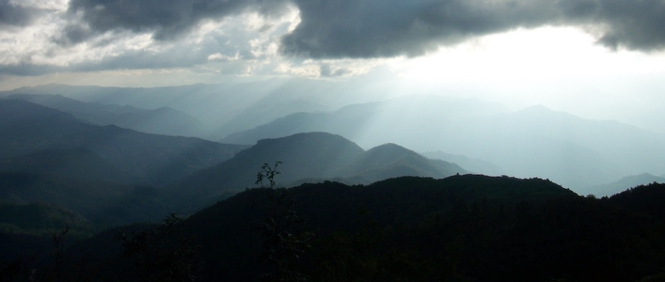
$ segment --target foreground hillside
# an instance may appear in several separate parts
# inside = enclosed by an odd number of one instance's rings
[[[112,241],[119,231],[109,231],[68,249],[71,258],[87,253],[85,265],[72,260],[63,273],[95,281],[164,281],[168,280],[231,281],[560,281],[661,281],[665,264],[665,221],[662,202],[665,185],[642,186],[610,198],[581,197],[547,180],[463,175],[438,180],[427,178],[406,177],[387,180],[364,186],[353,186],[332,182],[303,185],[288,189],[251,189],[203,210],[182,221],[171,219],[159,227],[139,226],[121,228],[124,239]],[[38,272],[38,276],[47,277],[48,273]]]

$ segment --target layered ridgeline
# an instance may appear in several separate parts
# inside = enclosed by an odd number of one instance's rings
[[[540,105],[509,113],[501,110],[500,106],[473,100],[450,99],[424,96],[403,98],[381,102],[348,106],[331,113],[300,113],[289,115],[253,129],[232,134],[221,140],[228,143],[253,144],[259,139],[280,137],[302,132],[317,130],[341,135],[365,148],[388,142],[394,142],[414,150],[423,152],[442,151],[485,161],[498,166],[505,174],[521,177],[546,177],[584,194],[584,187],[615,181],[624,176],[646,173],[661,174],[665,169],[665,138],[649,131],[618,122],[588,120],[566,113],[553,111]],[[478,172],[495,174],[498,170],[484,167]]]
[[[252,145],[260,139],[285,137],[296,133],[318,131],[341,135],[366,149],[387,143],[396,143],[418,152],[443,152],[471,159],[476,159],[496,165],[499,170],[482,167],[469,168],[472,172],[480,173],[549,178],[582,194],[593,193],[585,187],[616,181],[623,177],[645,173],[660,175],[665,171],[665,138],[651,132],[618,122],[590,120],[540,107],[533,107],[510,113],[502,104],[473,100],[411,95],[407,97],[379,102],[365,103],[386,99],[386,92],[394,93],[399,90],[384,88],[344,91],[344,86],[328,84],[324,81],[287,81],[276,79],[260,82],[149,88],[115,88],[50,85],[0,92],[0,97],[18,94],[58,94],[89,103],[126,105],[153,110],[168,107],[187,114],[201,121],[211,140],[219,140],[226,135],[223,142]],[[359,90],[364,95],[355,95]]]
[[[187,114],[168,107],[160,107],[155,109],[149,110],[126,105],[122,105],[94,103],[86,103],[59,95],[33,94],[17,94],[8,96],[4,99],[24,100],[71,114],[78,119],[97,125],[115,125],[122,128],[125,128],[147,133],[176,136],[201,137],[207,137],[211,134],[204,129],[204,125],[198,120]]]
[[[275,139],[267,139],[244,151],[247,146],[221,144],[194,138],[175,137],[147,134],[111,126],[99,126],[83,123],[69,114],[20,100],[2,100],[0,104],[0,141],[2,157],[0,161],[0,197],[16,203],[45,202],[58,205],[78,213],[99,226],[106,226],[156,220],[169,212],[192,213],[205,206],[255,185],[256,174],[262,164],[281,161],[280,169],[285,175],[283,184],[290,185],[307,181],[337,180],[349,183],[368,183],[389,178],[408,175],[441,178],[466,171],[457,165],[439,160],[430,160],[414,152],[394,144],[386,144],[366,151],[342,137],[325,133],[310,133]]]
[[[665,249],[662,244],[665,236],[664,184],[638,187],[607,199],[582,197],[547,180],[461,175],[438,180],[426,178],[403,177],[382,181],[366,186],[353,186],[332,182],[304,185],[288,189],[251,189],[205,209],[177,224],[172,222],[142,234],[135,228],[120,228],[127,238],[124,249],[132,251],[133,256],[126,256],[121,242],[111,240],[118,231],[101,234],[70,249],[74,258],[79,252],[89,254],[87,265],[73,262],[63,272],[66,278],[82,277],[98,281],[136,280],[148,277],[165,280],[194,276],[200,281],[262,281],[269,279],[281,281],[305,278],[314,281],[651,281],[664,275]],[[45,278],[49,274],[37,269],[36,277]]]
[[[330,111],[351,103],[366,102],[385,98],[387,92],[369,87],[360,90],[356,84],[350,83],[340,84],[323,80],[297,79],[283,79],[276,78],[257,82],[225,83],[211,85],[201,84],[169,87],[137,88],[82,86],[75,86],[52,84],[34,87],[24,87],[9,91],[0,91],[0,97],[18,94],[38,94],[59,95],[85,102],[113,105],[126,105],[151,110],[166,107],[186,113],[203,122],[205,130],[211,132],[214,141],[236,131],[245,130],[269,122],[274,119],[291,113],[307,111]],[[358,96],[359,91],[364,94]]]
[[[69,114],[20,100],[1,100],[0,105],[0,200],[20,204],[39,202],[54,204],[84,217],[97,228],[140,222],[159,220],[171,210],[165,203],[166,196],[158,187],[179,181],[197,170],[215,165],[228,159],[247,146],[226,145],[195,138],[176,137],[147,134],[111,126],[98,126],[82,122]]]
[[[241,191],[248,187],[253,187],[259,170],[259,163],[274,166],[274,162],[279,161],[280,181],[280,185],[287,186],[305,182],[316,182],[324,180],[333,180],[355,184],[365,184],[389,178],[403,176],[423,176],[441,178],[467,171],[455,164],[439,160],[430,160],[410,150],[394,144],[385,144],[366,151],[354,143],[338,135],[320,132],[302,133],[280,138],[260,140],[256,145],[235,155],[232,159],[215,166],[197,172],[171,188],[171,192],[175,195],[175,204],[190,212]]]
[[[625,177],[617,181],[589,187],[585,189],[590,194],[594,195],[598,197],[602,197],[609,196],[620,193],[626,190],[626,187],[634,187],[642,185],[646,185],[654,183],[665,183],[665,175],[661,176],[656,176],[646,173],[642,174]]]
[[[46,172],[54,168],[71,168],[71,172],[63,172],[66,176],[79,175],[84,178],[91,169],[90,174],[102,174],[101,169],[108,169],[108,175],[99,177],[104,180],[138,184],[163,185],[177,181],[197,170],[217,164],[231,157],[247,146],[227,145],[195,138],[175,137],[142,133],[113,126],[97,126],[82,122],[70,115],[59,111],[24,101],[14,100],[2,100],[0,107],[0,170],[11,171],[19,167],[22,171],[37,172]]]

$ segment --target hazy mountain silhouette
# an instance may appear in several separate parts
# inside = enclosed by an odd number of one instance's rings
[[[189,115],[167,107],[163,107],[152,110],[148,110],[129,106],[125,106],[95,103],[87,103],[79,101],[59,95],[37,94],[17,94],[8,96],[4,99],[11,99],[24,100],[68,113],[81,120],[85,121],[98,125],[113,125],[142,132],[165,135],[178,136],[201,137],[206,137],[210,134],[204,130],[202,123]]]
[[[93,86],[75,86],[52,84],[33,87],[24,87],[9,91],[0,91],[0,97],[18,94],[40,94],[59,95],[85,102],[112,105],[127,105],[145,109],[155,109],[167,107],[189,114],[204,123],[204,129],[212,134],[210,138],[217,140],[231,133],[252,128],[291,113],[307,111],[329,111],[351,103],[372,101],[385,94],[369,89],[362,95],[355,95],[357,88],[350,92],[353,84],[337,84],[322,80],[298,79],[281,79],[276,78],[257,82],[225,83],[213,85],[200,84],[180,86],[145,88],[101,87]],[[316,94],[311,90],[317,89]]]
[[[341,135],[359,144],[363,147],[373,147],[381,144],[393,142],[414,149],[421,150],[425,146],[430,146],[448,137],[447,133],[448,127],[457,127],[459,122],[466,119],[486,116],[506,111],[502,105],[494,103],[488,103],[473,99],[458,99],[433,96],[414,96],[394,99],[388,101],[349,105],[331,113],[297,113],[279,118],[271,122],[243,132],[237,132],[221,139],[225,142],[240,144],[252,144],[261,139],[281,137],[301,132],[322,131]]]
[[[586,167],[600,167],[619,176],[626,175],[632,175],[644,172],[660,172],[665,170],[665,162],[660,161],[665,157],[665,143],[662,137],[649,131],[632,126],[612,121],[597,121],[583,119],[570,114],[554,111],[542,106],[531,107],[511,114],[501,115],[484,123],[485,127],[483,131],[494,133],[492,138],[497,138],[497,142],[507,142],[511,140],[529,140],[548,139],[557,142],[566,147],[572,145],[585,150],[596,155],[607,162],[618,169],[613,170],[599,163],[591,163]],[[561,151],[561,158],[566,158],[566,151]],[[590,173],[590,177],[594,175],[602,176],[602,174]],[[614,178],[602,178],[609,180],[619,178],[615,175]],[[572,162],[561,164],[570,166]]]
[[[172,188],[177,200],[183,205],[198,208],[230,195],[246,187],[253,187],[260,164],[267,163],[273,167],[275,161],[282,162],[277,169],[281,172],[278,183],[280,187],[308,181],[321,181],[327,179],[333,179],[350,183],[368,183],[393,177],[410,175],[415,176],[443,177],[466,172],[457,165],[443,162],[435,162],[425,158],[414,152],[394,144],[388,144],[365,151],[354,143],[340,136],[327,133],[314,132],[297,134],[281,138],[260,140],[256,145],[235,155],[232,159],[210,168],[197,172]]]
[[[389,142],[394,142],[419,151],[444,151],[477,159],[485,160],[498,166],[509,174],[521,177],[537,177],[550,178],[567,187],[579,189],[617,179],[617,176],[628,175],[644,172],[659,172],[665,169],[665,140],[661,136],[636,127],[611,121],[600,121],[588,120],[540,106],[532,107],[511,113],[501,112],[501,107],[476,101],[423,97],[414,100],[399,99],[382,102],[349,106],[331,113],[301,113],[289,115],[253,129],[229,135],[223,141],[233,143],[250,144],[259,138],[272,138],[314,130],[319,130],[341,135],[366,148]]]
[[[665,177],[660,177],[652,175],[647,173],[637,175],[624,177],[617,181],[613,182],[589,187],[583,190],[598,197],[609,196],[622,192],[629,188],[635,187],[641,185],[645,185],[653,183],[665,183]]]
[[[179,180],[197,170],[214,165],[226,160],[245,147],[236,145],[225,145],[196,138],[174,137],[142,133],[113,126],[99,126],[82,123],[69,114],[24,101],[14,100],[0,101],[0,155],[5,166],[10,165],[7,161],[43,151],[47,149],[60,150],[70,150],[84,148],[100,157],[107,163],[119,170],[143,180],[145,184],[162,185]],[[88,168],[95,170],[93,166]]]
[[[430,160],[412,151],[398,145],[390,143],[375,147],[365,152],[350,163],[336,170],[328,175],[342,177],[348,179],[360,184],[366,184],[385,179],[403,176],[416,176],[442,178],[458,173],[467,173],[464,169],[455,164],[442,161],[436,161]]]

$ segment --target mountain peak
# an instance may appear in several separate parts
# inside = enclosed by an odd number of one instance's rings
[[[308,142],[314,142],[318,141],[326,143],[333,142],[346,142],[356,144],[352,142],[339,135],[323,132],[306,132],[304,133],[299,133],[291,135],[285,137],[273,138],[268,138],[262,139],[257,142],[257,145],[262,144],[275,143]]]
[[[533,105],[519,110],[516,112],[523,113],[550,113],[555,112],[555,111],[548,107],[543,105],[537,104],[539,105]]]
[[[394,143],[387,143],[374,147],[367,151],[368,156],[369,155],[378,154],[386,154],[394,156],[392,157],[407,155],[418,155],[417,153],[413,151],[401,146]]]

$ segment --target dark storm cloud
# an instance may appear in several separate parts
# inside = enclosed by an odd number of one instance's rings
[[[443,45],[455,44],[474,37],[524,27],[528,28],[549,25],[570,25],[592,27],[597,30],[599,43],[612,48],[624,47],[644,51],[664,49],[665,42],[665,0],[558,0],[529,0],[501,1],[477,0],[384,0],[294,0],[299,8],[302,21],[296,29],[282,39],[281,52],[316,58],[343,58],[389,57],[400,55],[417,56]]]
[[[31,8],[13,4],[8,0],[0,0],[0,26],[4,25],[13,26],[26,26],[30,24],[36,16],[43,12],[39,9]]]
[[[107,47],[114,52],[100,52],[95,61],[71,63],[61,62],[62,67],[47,67],[32,56],[35,50],[14,55],[23,58],[18,65],[3,65],[0,72],[24,75],[64,71],[80,71],[114,69],[160,68],[184,68],[206,64],[217,54],[225,58],[242,57],[233,63],[239,65],[250,60],[259,61],[264,58],[253,58],[256,39],[262,36],[266,39],[280,38],[280,54],[309,58],[375,58],[401,56],[418,56],[443,46],[457,44],[480,36],[507,31],[518,28],[532,28],[544,26],[578,26],[596,36],[598,43],[613,49],[625,48],[642,51],[659,51],[665,48],[665,0],[361,0],[70,0],[66,14],[53,10],[51,16],[65,22],[56,33],[46,35],[51,41],[38,50],[54,49],[43,54],[61,54],[74,45],[85,42],[90,54]],[[299,9],[300,22],[294,30],[287,32],[288,23],[284,23],[276,30],[268,19],[263,27],[250,32],[243,23],[228,21],[218,30],[206,32],[205,39],[193,41],[186,36],[206,20],[218,20],[252,11],[269,18],[290,12],[290,6]],[[0,28],[17,29],[38,23],[33,19],[48,11],[15,4],[9,0],[0,0]],[[149,34],[156,40],[150,52],[125,48],[123,44],[135,34]],[[349,74],[349,70],[321,65],[320,76],[337,76]]]
[[[218,19],[252,9],[269,16],[283,11],[285,1],[275,0],[271,1],[253,0],[161,0],[71,0],[68,10],[69,16],[81,22],[74,22],[64,30],[63,38],[58,41],[62,43],[79,43],[92,36],[110,31],[129,31],[137,33],[152,33],[154,38],[158,40],[168,40],[176,38],[189,31],[203,20],[210,19]]]
[[[598,12],[597,16],[601,22],[606,23],[610,28],[600,37],[599,42],[611,48],[624,47],[631,49],[642,50],[648,51],[665,49],[665,1],[658,0],[625,1],[619,0],[604,0],[598,7]]]
[[[285,11],[286,3],[293,3],[300,11],[301,22],[293,32],[284,36],[281,41],[281,53],[317,58],[344,58],[390,57],[399,55],[418,56],[444,45],[454,44],[476,37],[523,27],[527,28],[548,25],[575,25],[593,29],[599,43],[612,48],[622,47],[645,51],[663,49],[665,44],[665,0],[440,0],[200,0],[71,0],[68,13],[74,19],[56,41],[63,44],[76,44],[96,35],[111,31],[128,31],[136,33],[151,33],[156,40],[172,40],[189,31],[203,20],[218,19],[250,10],[257,11],[265,15],[279,15]]]

